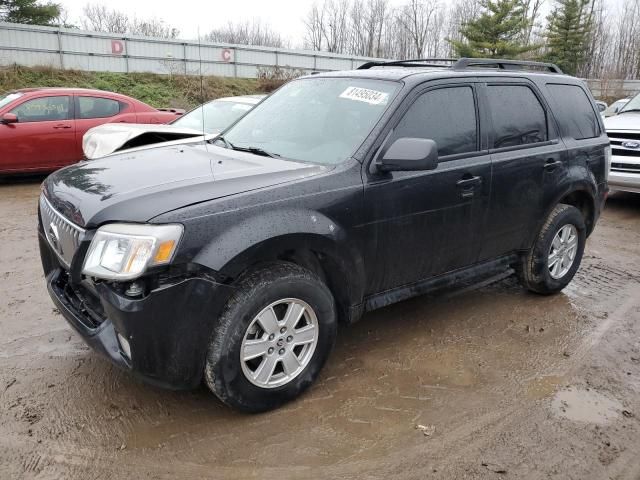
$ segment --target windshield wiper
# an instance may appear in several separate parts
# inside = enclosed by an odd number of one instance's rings
[[[252,146],[248,147],[242,147],[236,146],[229,144],[233,150],[246,152],[253,153],[253,154],[273,158],[277,158],[281,156],[277,154],[269,152],[261,148]]]
[[[248,147],[240,147],[233,144],[225,139],[221,134],[210,141],[214,143],[220,140],[225,146],[225,148],[240,151],[251,153],[257,155],[264,156],[272,158],[277,158],[282,157],[278,154],[269,152],[261,148],[252,146]]]

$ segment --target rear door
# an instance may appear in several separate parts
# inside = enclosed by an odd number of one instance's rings
[[[493,258],[520,249],[528,248],[532,230],[536,228],[543,213],[543,195],[545,176],[562,170],[566,154],[565,147],[558,137],[556,128],[544,99],[535,85],[525,79],[488,81],[483,87],[483,103],[487,113],[489,125],[489,142],[493,174],[489,215],[487,219],[486,240],[480,256],[481,260]]]
[[[133,106],[127,102],[111,98],[88,95],[76,95],[75,99],[76,123],[76,154],[79,158],[83,158],[82,143],[82,139],[84,135],[89,129],[102,124],[109,123],[136,123],[136,115]]]
[[[378,266],[369,286],[369,294],[415,282],[476,263],[482,244],[482,227],[487,206],[490,183],[490,159],[481,139],[476,90],[473,82],[452,83],[448,80],[446,85],[432,87],[422,91],[409,101],[410,105],[385,142],[389,146],[396,138],[413,137],[432,139],[438,144],[439,163],[435,171],[376,173],[365,182],[365,205],[378,241],[377,256],[371,263]]]
[[[3,165],[3,171],[53,170],[79,159],[75,154],[75,127],[73,119],[73,107],[71,97],[64,95],[52,95],[27,99],[9,111],[18,117],[18,122],[6,125],[1,125],[2,131],[0,138],[4,160]]]

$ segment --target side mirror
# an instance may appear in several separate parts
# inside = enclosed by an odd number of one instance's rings
[[[2,117],[1,123],[5,124],[18,123],[18,116],[12,113],[5,113]]]
[[[436,168],[438,163],[438,156],[437,145],[435,141],[429,139],[417,138],[399,138],[387,149],[382,158],[377,164],[378,169],[384,172],[395,171],[411,171],[432,170]]]

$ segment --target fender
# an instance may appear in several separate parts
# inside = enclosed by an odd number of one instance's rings
[[[333,293],[349,306],[361,303],[364,293],[364,262],[360,251],[349,239],[354,235],[348,235],[341,225],[319,212],[306,209],[287,208],[268,212],[255,213],[214,236],[204,248],[194,257],[194,262],[210,268],[230,278],[235,278],[248,268],[262,261],[274,260],[284,252],[304,249],[313,251],[327,257],[335,271],[331,273],[341,279],[339,291]]]
[[[575,192],[580,192],[585,193],[590,203],[590,207],[594,217],[594,222],[598,215],[596,200],[597,196],[597,182],[591,170],[585,166],[573,165],[568,168],[567,172],[554,188],[555,195],[548,199],[545,198],[543,208],[544,213],[533,232],[531,232],[527,247],[531,248],[535,242],[538,235],[548,217],[552,211],[560,202],[565,197]]]

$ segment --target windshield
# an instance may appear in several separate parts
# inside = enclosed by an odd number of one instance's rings
[[[346,160],[361,145],[400,87],[398,83],[387,81],[347,78],[308,78],[291,82],[276,92],[224,134],[224,139],[234,147],[260,149],[271,154],[289,159],[321,164],[335,164]]]
[[[619,109],[618,113],[621,113],[625,111],[634,110],[640,110],[640,94],[634,97],[625,104]]]
[[[618,109],[618,113],[625,112],[629,110],[636,110],[640,109],[640,95],[637,95],[630,100],[618,100],[615,104]]]
[[[15,93],[10,93],[2,97],[0,97],[0,108],[1,108],[24,95],[23,93],[17,92],[13,92]]]
[[[215,100],[196,108],[173,122],[172,125],[202,131],[209,134],[218,133],[233,123],[248,111],[252,109],[254,105],[231,101]]]

